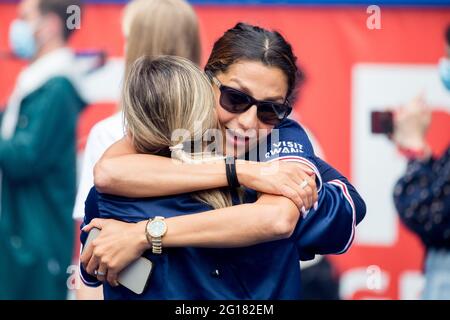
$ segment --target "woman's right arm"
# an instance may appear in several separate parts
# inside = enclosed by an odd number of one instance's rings
[[[136,198],[141,197],[152,197],[179,194],[228,186],[224,161],[220,161],[212,163],[194,164],[184,164],[169,158],[152,155],[137,153],[128,137],[124,137],[109,148],[95,166],[94,171],[94,182],[98,192]],[[246,187],[263,193],[286,196],[292,200],[300,209],[303,205],[301,198],[302,191],[297,181],[304,178],[306,171],[310,176],[312,172],[307,168],[298,166],[289,162],[265,163],[237,160],[236,167],[239,182]]]
[[[103,155],[94,168],[94,184],[99,192],[129,197],[152,197],[177,194],[222,187],[227,185],[224,161],[199,165],[184,164],[166,157],[144,154],[138,154],[132,145],[128,137],[126,136],[111,146]]]
[[[283,196],[262,195],[254,204],[245,204],[192,214],[173,217],[166,219],[168,230],[163,239],[163,247],[206,247],[219,248],[248,246],[264,242],[287,238],[291,236],[299,218],[299,210],[293,202]],[[107,270],[107,280],[111,285],[115,285],[118,273],[124,268],[150,248],[145,232],[147,221],[128,223],[111,219],[92,219],[83,229],[82,236],[86,237],[88,232],[94,227],[102,230],[100,234],[83,252],[80,258],[83,279],[91,279],[96,269]],[[127,210],[116,206],[114,210]]]

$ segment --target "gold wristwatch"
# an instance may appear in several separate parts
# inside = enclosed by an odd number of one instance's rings
[[[162,254],[162,238],[167,231],[167,225],[164,220],[165,218],[161,216],[157,216],[152,219],[149,219],[146,228],[146,236],[148,241],[152,246],[152,252],[155,254]]]

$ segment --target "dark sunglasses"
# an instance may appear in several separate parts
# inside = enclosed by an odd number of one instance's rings
[[[224,85],[214,76],[210,73],[207,73],[211,79],[218,87],[221,93],[219,102],[226,111],[233,113],[242,113],[248,110],[251,106],[256,105],[257,107],[257,116],[260,121],[266,124],[273,125],[277,125],[287,117],[291,113],[292,109],[287,100],[283,103],[278,103],[270,101],[263,101],[257,100],[251,96],[241,91]]]

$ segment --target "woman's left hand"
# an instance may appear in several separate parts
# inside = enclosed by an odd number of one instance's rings
[[[118,286],[117,278],[119,273],[132,262],[140,257],[146,249],[150,248],[145,235],[145,226],[147,222],[143,221],[138,223],[127,223],[111,219],[102,219],[96,218],[83,228],[83,232],[88,232],[93,228],[97,228],[101,230],[99,236],[93,240],[89,246],[85,248],[80,258],[81,262],[89,274],[96,276],[103,283],[106,279],[111,286]]]

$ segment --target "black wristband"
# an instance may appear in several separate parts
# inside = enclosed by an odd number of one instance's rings
[[[225,161],[226,167],[226,174],[229,187],[233,188],[237,188],[240,187],[240,184],[237,177],[236,166],[235,160],[234,157],[226,157]]]

